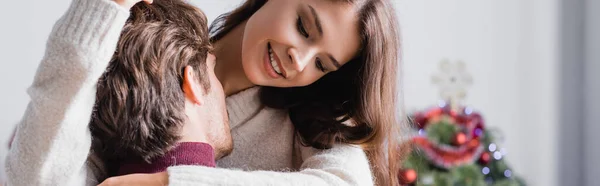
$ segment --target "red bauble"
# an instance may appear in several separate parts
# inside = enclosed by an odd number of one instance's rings
[[[404,184],[409,184],[414,183],[417,179],[417,173],[415,170],[411,169],[400,170],[398,177],[401,183]]]
[[[424,114],[420,113],[417,114],[413,117],[414,121],[414,122],[419,129],[421,129],[425,128],[426,125],[428,121],[428,119]]]
[[[480,157],[479,159],[479,163],[482,165],[486,165],[489,164],[489,163],[491,159],[491,154],[490,156],[489,152],[483,152]]]
[[[459,146],[465,144],[467,142],[467,138],[466,134],[465,134],[461,132],[457,134],[456,134],[453,141],[455,145]]]

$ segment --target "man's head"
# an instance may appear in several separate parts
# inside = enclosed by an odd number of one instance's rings
[[[93,138],[93,150],[106,160],[141,159],[148,161],[163,154],[172,148],[174,144],[189,135],[197,135],[205,138],[217,151],[217,158],[231,151],[231,143],[222,87],[214,74],[214,57],[208,57],[211,49],[208,37],[207,21],[205,15],[198,9],[180,0],[159,0],[150,5],[139,3],[131,9],[131,15],[123,30],[116,50],[106,71],[98,82],[95,106],[90,125]]]

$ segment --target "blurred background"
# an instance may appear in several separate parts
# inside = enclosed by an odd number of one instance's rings
[[[395,4],[400,21],[403,37],[403,51],[404,99],[407,112],[420,110],[437,104],[440,98],[437,86],[432,83],[432,76],[439,71],[438,65],[442,60],[463,61],[467,70],[472,77],[473,84],[466,89],[467,95],[463,103],[482,114],[488,127],[493,127],[502,132],[503,139],[499,141],[507,150],[506,158],[516,174],[522,176],[529,185],[551,186],[566,185],[598,185],[594,176],[600,175],[600,160],[596,159],[600,152],[600,124],[600,76],[598,72],[600,68],[600,1],[590,0],[396,0]],[[3,2],[0,8],[0,88],[0,158],[4,159],[7,149],[8,139],[15,125],[21,118],[29,100],[26,89],[31,83],[38,64],[43,55],[46,40],[53,24],[68,7],[70,0],[43,1],[39,0]],[[242,0],[191,0],[205,12],[211,21],[221,14],[236,7]]]

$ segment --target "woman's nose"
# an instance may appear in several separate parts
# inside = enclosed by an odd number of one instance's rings
[[[308,51],[304,53],[295,48],[292,48],[288,49],[288,56],[292,64],[293,70],[297,73],[301,73],[310,62],[313,55],[311,53],[313,52]]]

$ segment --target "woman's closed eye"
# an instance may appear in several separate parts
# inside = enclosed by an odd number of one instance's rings
[[[317,69],[318,69],[323,72],[325,73],[329,70],[322,64],[324,63],[320,60],[321,59],[317,57],[316,60],[315,64],[316,64]]]
[[[310,37],[309,36],[309,35],[305,28],[301,17],[299,15],[296,22],[296,24],[297,28],[300,34],[304,36],[306,38]]]
[[[310,37],[309,36],[308,32],[307,32],[301,17],[299,15],[296,22],[296,24],[297,28],[299,33],[306,38]],[[322,61],[317,57],[315,60],[315,64],[317,69],[323,72],[327,72],[328,71],[326,67],[324,65]]]

